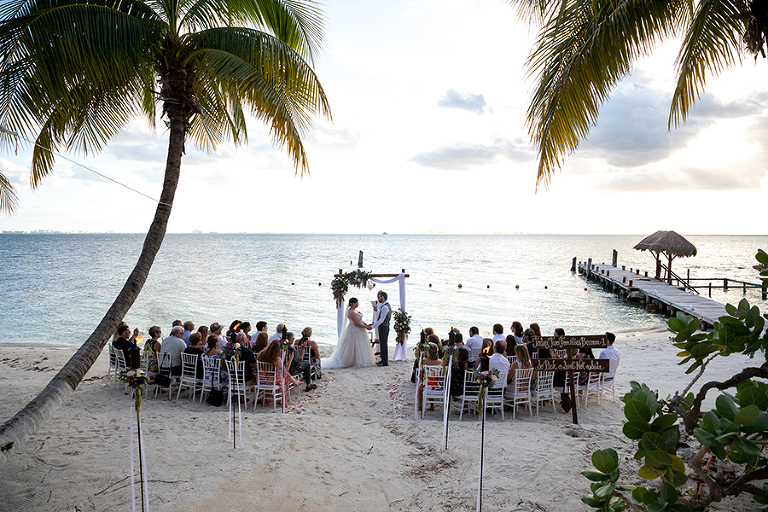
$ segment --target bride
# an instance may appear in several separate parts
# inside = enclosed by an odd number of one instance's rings
[[[330,358],[322,361],[322,369],[328,369],[353,367],[366,367],[375,365],[375,359],[366,330],[371,329],[371,325],[362,321],[363,314],[356,311],[359,304],[357,298],[350,298],[346,322],[336,348]]]

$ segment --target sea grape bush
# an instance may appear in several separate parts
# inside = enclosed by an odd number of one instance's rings
[[[661,398],[645,384],[631,382],[631,391],[623,395],[624,436],[636,443],[635,459],[643,463],[636,475],[649,483],[645,486],[621,485],[618,453],[612,449],[598,450],[592,456],[593,468],[581,472],[591,483],[590,494],[581,497],[584,503],[600,511],[642,510],[649,512],[697,512],[706,510],[712,502],[718,502],[725,497],[748,493],[759,503],[768,505],[768,483],[758,487],[755,482],[768,479],[768,459],[763,452],[768,439],[768,384],[757,379],[768,379],[768,336],[763,334],[768,316],[744,299],[737,306],[725,305],[728,315],[720,318],[710,333],[701,333],[699,319],[680,313],[668,321],[669,330],[676,334],[673,344],[680,349],[681,365],[689,365],[686,374],[696,373],[686,388],[673,397]],[[748,367],[723,382],[706,382],[695,395],[691,390],[714,358],[728,356],[735,353],[760,358],[761,366]],[[702,404],[710,390],[720,391],[713,410],[701,411]],[[760,250],[755,258],[762,264],[768,264],[768,254]],[[768,269],[761,272],[764,285],[768,285]]]

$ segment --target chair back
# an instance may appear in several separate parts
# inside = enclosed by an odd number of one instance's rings
[[[275,366],[267,362],[257,361],[257,387],[268,386],[277,386],[277,372]]]
[[[554,372],[537,372],[536,387],[537,393],[541,393],[547,391],[553,390]]]
[[[114,348],[111,342],[109,342],[108,345],[109,363],[112,368],[116,367],[115,349]]]
[[[563,349],[554,349],[554,351],[561,359],[565,359],[567,356],[567,350]]]
[[[202,355],[201,359],[203,367],[203,384],[210,387],[220,387],[220,371],[221,359],[217,356],[208,356]]]
[[[165,374],[171,374],[171,354],[166,352],[162,352],[158,354],[159,359],[158,364],[158,373]]]
[[[445,380],[446,376],[441,365],[435,366],[424,366],[424,377],[423,381],[424,391],[426,393],[432,392],[433,393],[438,391],[442,392],[444,390]]]
[[[533,371],[532,367],[527,369],[517,369],[515,373],[515,394],[521,394],[530,393],[530,385]]]
[[[610,380],[614,378],[617,369],[620,361],[616,359],[609,359],[609,372],[605,373],[603,379],[606,380]]]
[[[517,362],[517,356],[513,355],[509,356],[507,356],[508,362],[509,360],[510,365],[513,363]]]
[[[126,371],[126,364],[125,357],[124,353],[122,349],[114,349],[115,363],[116,372]]]
[[[472,347],[470,350],[470,360],[473,361],[477,361],[478,358],[482,350],[482,348]]]
[[[497,397],[503,399],[503,396],[507,382],[508,372],[500,372],[498,376],[496,381],[492,387],[488,389],[488,397]]]
[[[182,379],[190,379],[194,380],[196,377],[196,371],[198,356],[198,354],[183,353],[181,354],[182,360]]]
[[[235,387],[236,389],[240,389],[244,387],[245,365],[245,361],[240,360],[237,364],[234,359],[229,359],[231,360],[226,360],[226,364],[228,371],[230,382],[230,387]]]
[[[479,396],[480,385],[475,376],[473,371],[469,370],[465,370],[464,377],[463,396]]]

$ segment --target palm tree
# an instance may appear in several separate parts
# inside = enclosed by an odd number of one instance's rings
[[[596,123],[599,109],[614,87],[630,70],[634,60],[651,53],[655,45],[668,38],[682,36],[682,45],[676,61],[677,81],[669,114],[668,129],[684,123],[691,107],[702,93],[708,74],[716,75],[740,61],[742,54],[765,55],[768,26],[768,2],[761,0],[565,0],[559,2],[546,2],[539,0],[508,0],[519,10],[520,16],[541,28],[527,61],[528,73],[537,80],[527,115],[527,128],[539,154],[537,184],[548,185],[553,175],[587,135],[591,126]]]
[[[313,114],[331,118],[327,98],[310,64],[322,41],[322,13],[308,0],[10,0],[0,7],[0,136],[7,147],[30,137],[35,140],[30,181],[35,187],[52,168],[56,149],[97,152],[132,119],[140,115],[154,124],[159,104],[168,130],[169,144],[162,193],[136,265],[111,307],[89,338],[37,397],[0,428],[0,452],[6,457],[31,435],[75,389],[138,296],[166,232],[187,138],[211,152],[224,140],[246,143],[246,112],[267,123],[275,143],[287,150],[298,172],[309,171],[301,136],[310,128]],[[6,180],[0,177],[0,190],[7,211],[14,198]]]

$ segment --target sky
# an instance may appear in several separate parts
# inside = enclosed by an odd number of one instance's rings
[[[327,0],[325,45],[314,66],[330,101],[333,121],[318,119],[305,140],[311,174],[298,177],[286,153],[272,144],[266,127],[251,119],[247,148],[224,143],[211,155],[188,143],[168,232],[273,233],[454,233],[649,234],[664,228],[687,234],[768,234],[764,211],[768,198],[766,155],[768,94],[762,86],[768,77],[768,62],[746,57],[739,66],[707,80],[706,90],[681,129],[667,131],[667,120],[675,76],[673,62],[680,43],[670,40],[637,64],[603,106],[597,124],[546,189],[536,190],[537,157],[524,124],[533,84],[524,67],[535,34],[503,0]],[[31,149],[22,147],[18,152],[0,154],[0,168],[17,188],[20,206],[14,215],[0,217],[0,230],[26,230],[146,232],[155,210],[154,202],[59,157],[53,173],[34,191],[28,186]],[[160,196],[168,138],[162,122],[155,133],[139,120],[125,129],[100,155],[64,155],[151,197]]]

